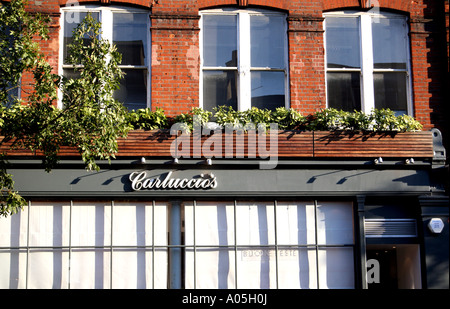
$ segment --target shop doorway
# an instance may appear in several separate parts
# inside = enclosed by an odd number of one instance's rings
[[[388,245],[367,245],[367,249],[366,253],[368,264],[368,289],[421,289],[421,283],[420,252],[418,244],[390,244]]]

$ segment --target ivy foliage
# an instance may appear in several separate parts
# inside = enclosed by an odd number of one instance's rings
[[[50,171],[56,165],[61,147],[72,147],[77,149],[85,163],[88,170],[99,170],[96,160],[111,160],[118,150],[117,139],[126,136],[131,128],[128,113],[122,104],[113,98],[113,91],[118,88],[123,74],[118,65],[121,60],[121,54],[109,42],[100,38],[100,24],[88,15],[73,32],[73,42],[69,47],[69,55],[65,62],[74,66],[78,77],[74,78],[61,77],[54,73],[52,68],[39,48],[39,41],[48,39],[48,19],[39,15],[29,14],[25,11],[25,3],[21,0],[13,0],[8,4],[0,5],[0,119],[0,145],[8,145],[12,148],[16,147],[42,153],[44,170]],[[5,154],[0,159],[0,215],[8,216],[17,212],[25,205],[25,201],[14,189],[13,177],[7,171],[7,158]],[[12,90],[24,73],[30,74],[34,80],[28,85],[21,84],[27,91],[25,103],[10,95]],[[59,89],[61,94],[62,108],[55,107]]]

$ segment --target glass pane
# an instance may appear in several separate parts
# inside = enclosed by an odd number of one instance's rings
[[[303,203],[287,202],[277,201],[277,234],[278,244],[293,245],[300,245],[315,244],[316,241],[314,215],[314,205]]]
[[[327,73],[327,89],[328,107],[352,112],[355,110],[361,110],[360,78],[360,72],[355,72],[353,73]]]
[[[107,246],[111,244],[111,237],[110,233],[111,229],[111,205],[107,203],[97,202],[83,202],[74,202],[72,209],[71,219],[70,242],[72,246]],[[66,227],[67,223],[63,226]]]
[[[195,214],[195,222],[202,222],[202,224],[197,224],[194,231],[193,223],[194,221],[194,208],[192,204],[185,204],[185,237],[185,244],[190,246],[191,244],[216,246],[221,245],[234,245],[234,204],[231,202],[203,202],[199,201],[196,203]],[[195,231],[195,243],[194,241],[194,233]]]
[[[266,108],[274,111],[277,107],[285,107],[285,76],[284,72],[253,71],[251,74],[251,99],[252,107],[256,107],[262,109]]]
[[[407,69],[407,40],[406,21],[403,19],[393,19],[380,18],[372,20],[373,50],[374,64],[374,68]]]
[[[77,289],[105,289],[110,287],[111,269],[110,260],[111,262],[111,249],[107,248],[106,249],[98,248],[88,248],[84,249],[72,249],[70,260],[70,288]],[[69,270],[65,270],[66,274]]]
[[[205,66],[214,66],[237,67],[237,16],[233,15],[226,15],[222,16],[214,15],[203,15],[203,58]]]
[[[326,17],[326,42],[327,64],[328,68],[357,68],[361,66],[360,61],[360,35],[359,18],[348,18]]]
[[[310,247],[309,248],[285,247],[280,246],[278,249],[278,288],[283,289],[308,289],[317,288],[317,262],[316,248]]]
[[[148,14],[117,13],[113,13],[113,42],[117,47],[118,51],[122,54],[122,64],[127,65],[146,65],[148,37],[147,35],[148,27],[147,22],[148,18]]]
[[[237,286],[241,289],[267,289],[276,287],[276,252],[274,247],[239,247],[237,253],[238,260],[237,261]]]
[[[6,87],[7,91],[7,97],[6,102],[2,103],[2,104],[8,108],[13,106],[13,105],[17,103],[17,102],[20,97],[20,92],[21,82],[19,79],[18,85],[17,83],[14,87],[11,83],[8,83]]]
[[[76,79],[80,78],[81,75],[80,71],[75,71],[75,69],[64,69],[63,72],[63,76],[69,79]]]
[[[152,207],[151,203],[146,204],[142,203],[137,203],[115,202],[114,205],[113,224],[114,228],[112,233],[113,245],[116,246],[144,246],[152,244],[151,226],[152,222]]]
[[[160,256],[164,255],[167,260],[167,256],[164,252],[164,250],[159,248],[155,250],[154,256],[151,248],[114,248],[112,255],[112,289],[137,289],[160,288],[167,288],[167,263],[161,260]],[[153,257],[155,260],[154,274],[153,272]],[[154,278],[155,287],[151,286]]]
[[[26,249],[18,249],[0,248],[0,289],[22,289],[26,287],[26,266],[18,262],[27,259],[28,254]]]
[[[197,247],[195,251],[191,248],[186,248],[185,253],[185,287],[188,289],[193,289],[194,287],[198,289],[225,289],[236,288],[235,283],[236,270],[235,269],[235,253],[234,248],[201,247]]]
[[[41,249],[30,249],[29,253],[26,258],[28,264],[26,269],[22,269],[27,273],[27,288],[32,289],[67,289],[69,286],[69,254],[68,250],[56,248],[43,248]]]
[[[75,11],[73,12],[65,12],[64,17],[64,35],[63,58],[65,65],[66,63],[66,59],[68,55],[68,50],[67,45],[73,42],[72,36],[74,30],[88,14],[87,12],[79,12]],[[99,12],[91,12],[90,14],[94,19],[99,20]],[[85,45],[89,44],[88,43],[88,39],[86,37],[85,41]]]
[[[331,247],[318,250],[318,259],[319,263],[318,267],[319,275],[319,289],[353,289],[355,284],[354,265],[354,257],[353,248],[344,248],[346,247],[334,248]]]
[[[251,47],[251,67],[258,67],[284,68],[284,59],[285,55],[284,46],[285,34],[284,17],[278,16],[251,16],[250,23]]]
[[[382,73],[374,73],[375,108],[377,109],[388,108],[394,111],[398,114],[403,114],[407,113],[407,89],[406,83],[407,78],[406,73],[400,72],[386,72]]]
[[[67,228],[68,221],[66,216],[68,208],[67,205],[59,204],[49,204],[33,202],[33,207],[30,212],[29,233],[29,246],[58,246],[67,245],[67,238],[64,237],[68,231]]]
[[[147,79],[148,71],[145,69],[123,69],[125,76],[121,81],[119,89],[114,92],[114,98],[119,101],[123,103],[129,110],[135,110],[147,107]]]
[[[275,228],[274,215],[274,206],[273,202],[247,202],[243,201],[238,203],[236,210],[236,229],[237,245],[271,245],[275,244],[275,233],[274,226]]]
[[[353,244],[354,240],[353,233],[353,208],[351,203],[328,202],[324,202],[317,206],[317,238],[318,244],[333,245],[344,245]]]
[[[203,71],[203,107],[205,110],[212,111],[214,107],[223,106],[221,105],[231,106],[235,110],[237,110],[237,91],[236,93],[237,85],[237,71],[234,70],[230,71]]]

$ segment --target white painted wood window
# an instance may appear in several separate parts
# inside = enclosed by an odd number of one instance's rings
[[[125,105],[129,110],[150,107],[150,57],[151,49],[149,12],[144,10],[129,8],[98,6],[73,6],[62,8],[60,49],[61,69],[60,74],[77,77],[73,67],[65,62],[68,54],[67,45],[71,43],[72,32],[88,13],[101,22],[102,26],[102,37],[115,44],[118,50],[122,55],[122,60],[120,67],[126,75],[121,81],[120,88],[114,93],[114,97]]]
[[[411,82],[410,77],[410,52],[407,19],[404,15],[368,11],[370,12],[333,12],[324,14],[325,20],[326,69],[327,77],[327,101],[328,107],[350,111],[359,110],[369,114],[373,109],[389,108],[397,114],[412,114]]]
[[[288,79],[287,34],[286,15],[281,13],[262,10],[215,9],[201,12],[201,32],[200,39],[201,61],[201,76],[200,97],[201,105],[204,109],[212,111],[214,107],[223,106],[230,106],[237,110],[246,110],[252,107],[265,108],[273,110],[278,107],[288,107]]]

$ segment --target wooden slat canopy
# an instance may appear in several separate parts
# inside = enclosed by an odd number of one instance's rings
[[[258,135],[254,133],[240,133],[234,132],[233,136],[219,135],[204,136],[192,135],[178,136],[178,142],[182,141],[178,149],[183,152],[185,158],[209,149],[213,153],[224,158],[252,158],[271,155],[277,155],[281,158],[334,158],[343,157],[348,158],[379,157],[395,157],[432,158],[434,154],[432,132],[428,131],[396,133],[354,133],[346,131],[319,131],[315,132],[305,131],[279,131],[268,134]],[[120,157],[134,157],[138,156],[155,157],[172,157],[171,150],[172,142],[174,147],[177,136],[171,135],[169,130],[156,130],[152,131],[137,130],[129,132],[127,138],[118,139],[119,152],[115,156]],[[40,156],[39,152],[34,153],[21,149],[9,149],[10,143],[0,146],[0,153],[5,153],[9,156]],[[60,157],[67,157],[80,156],[76,149],[63,146],[60,152]],[[264,137],[266,144],[266,152],[259,154],[258,149],[258,144]],[[272,144],[276,137],[277,145]]]

